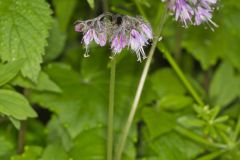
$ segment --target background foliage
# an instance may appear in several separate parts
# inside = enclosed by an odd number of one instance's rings
[[[84,49],[81,43],[81,35],[74,32],[74,22],[78,19],[87,19],[95,17],[102,12],[102,2],[90,0],[0,0],[0,155],[0,159],[25,160],[94,160],[104,160],[106,155],[106,120],[108,101],[109,66],[111,52],[109,47],[102,48],[92,45],[90,58],[83,58]],[[206,104],[204,108],[198,105],[191,96],[164,56],[160,46],[156,52],[140,103],[140,107],[125,148],[123,159],[130,160],[136,159],[157,160],[215,160],[240,160],[240,141],[239,137],[240,125],[240,29],[240,6],[238,0],[221,0],[214,15],[214,21],[220,26],[213,32],[206,26],[183,28],[169,16],[163,32],[163,44],[168,48],[181,68],[202,98]],[[135,55],[125,51],[118,57],[116,79],[116,97],[114,129],[116,143],[128,115],[144,63],[137,63]],[[139,9],[144,11],[148,19],[155,29],[160,20],[164,4],[159,0],[110,0],[109,4],[112,12],[131,15],[140,15]]]

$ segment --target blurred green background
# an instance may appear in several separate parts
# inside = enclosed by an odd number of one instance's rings
[[[109,66],[111,53],[110,46],[101,48],[94,44],[90,45],[90,58],[83,58],[85,50],[81,42],[82,34],[74,32],[74,22],[79,19],[84,20],[96,17],[103,12],[103,1],[96,0],[0,0],[0,144],[0,160],[106,160],[106,141],[109,76]],[[214,13],[213,20],[220,26],[213,31],[206,24],[196,27],[183,28],[181,24],[173,20],[173,16],[169,14],[162,33],[163,40],[159,42],[143,92],[135,120],[125,146],[123,160],[130,160],[138,159],[147,160],[240,160],[240,154],[240,41],[240,4],[238,0],[219,0]],[[115,147],[128,115],[145,61],[141,63],[137,62],[135,54],[128,50],[124,50],[117,58],[116,89],[114,129]],[[109,0],[109,10],[115,13],[144,16],[151,24],[155,31],[161,20],[164,4],[161,0]],[[177,75],[171,64],[161,49],[161,45],[165,46],[188,79],[202,99],[205,105],[201,106],[196,102]],[[146,47],[144,52],[148,53],[150,47]]]

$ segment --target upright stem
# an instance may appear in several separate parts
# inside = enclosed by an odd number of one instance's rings
[[[108,118],[108,127],[107,150],[107,160],[112,160],[113,154],[113,128],[114,110],[114,104],[115,86],[115,80],[116,64],[116,60],[114,56],[111,62],[110,80],[109,95],[109,101]]]
[[[110,77],[109,94],[109,100],[108,117],[108,123],[107,140],[107,160],[112,160],[113,156],[113,129],[114,111],[114,107],[115,89],[115,81],[116,63],[116,57],[113,56],[110,67]],[[103,6],[103,10],[105,13],[108,12],[108,0],[102,0]]]
[[[25,139],[26,125],[26,121],[21,121],[20,130],[19,128],[18,137],[18,151],[17,149],[18,154],[24,153],[22,152],[24,151]]]
[[[145,64],[140,80],[133,103],[131,107],[131,110],[125,126],[123,131],[121,135],[119,145],[117,149],[116,156],[115,160],[121,160],[122,155],[123,151],[126,141],[127,137],[135,115],[138,105],[141,95],[144,85],[146,79],[150,66],[154,53],[155,52],[158,41],[158,36],[159,38],[160,37],[166,17],[166,11],[163,15],[162,21],[160,23],[158,31],[156,35],[157,37],[156,39],[154,39],[152,46],[149,53],[148,58]]]
[[[104,12],[108,12],[108,0],[102,0],[103,6],[103,10]]]

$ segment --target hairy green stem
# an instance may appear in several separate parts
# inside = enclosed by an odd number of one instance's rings
[[[113,130],[114,112],[114,108],[115,90],[115,81],[116,63],[116,57],[113,56],[112,60],[110,64],[110,74],[109,91],[109,98],[108,115],[108,121],[107,138],[107,160],[112,160],[113,158],[113,139],[114,139],[113,135],[114,129]],[[102,0],[103,4],[103,10],[105,13],[108,12],[108,0]]]
[[[133,103],[131,107],[131,110],[128,118],[122,133],[120,139],[119,144],[117,148],[116,156],[115,160],[121,160],[122,155],[123,151],[126,141],[128,134],[134,118],[139,102],[142,92],[146,78],[148,73],[153,56],[157,46],[158,41],[158,37],[160,37],[160,36],[162,32],[163,26],[165,22],[166,16],[167,16],[166,11],[163,15],[162,20],[160,23],[158,31],[156,35],[157,37],[156,39],[154,39],[152,46],[149,53],[148,58],[146,62],[140,79],[136,93]]]
[[[169,52],[165,47],[162,47],[158,46],[158,47],[163,53],[165,57],[168,61],[177,74],[180,79],[188,90],[195,100],[199,105],[204,106],[204,103],[201,98],[195,90],[184,74],[177,64],[172,56]]]
[[[114,106],[115,84],[115,80],[116,64],[116,60],[114,56],[111,62],[110,80],[109,93],[109,100],[108,117],[108,127],[107,150],[107,160],[112,160],[113,156],[113,128],[114,110]]]

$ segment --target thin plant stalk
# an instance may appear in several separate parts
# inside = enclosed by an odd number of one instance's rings
[[[24,152],[25,140],[26,126],[27,125],[26,121],[22,121],[21,120],[20,127],[18,135],[18,151],[17,149],[18,154],[20,154]]]
[[[131,107],[131,110],[125,126],[121,135],[118,147],[117,146],[116,156],[115,160],[121,160],[122,155],[123,151],[126,141],[128,134],[134,118],[139,102],[142,92],[146,78],[148,73],[153,56],[157,46],[158,41],[162,31],[165,20],[167,15],[165,11],[163,14],[162,21],[161,20],[159,27],[157,35],[156,33],[157,38],[155,39],[154,40],[151,48],[146,62],[140,79],[136,93],[133,103]]]
[[[107,160],[112,160],[113,156],[113,128],[114,110],[114,106],[115,88],[115,81],[116,63],[116,57],[113,57],[112,61],[111,62],[110,80],[109,93],[109,100],[108,117],[108,128],[107,145]]]
[[[109,91],[109,98],[108,115],[108,121],[107,138],[107,160],[112,160],[113,158],[113,138],[114,140],[113,134],[114,130],[113,132],[114,113],[114,108],[115,90],[115,82],[116,64],[116,57],[113,56],[113,57],[110,64],[110,74]],[[108,11],[108,0],[102,0],[103,5],[103,9],[106,14]]]

